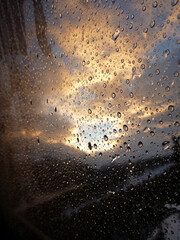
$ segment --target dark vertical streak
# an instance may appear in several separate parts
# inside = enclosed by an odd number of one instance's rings
[[[42,1],[40,0],[33,0],[34,10],[35,19],[36,33],[39,45],[43,53],[47,56],[51,53],[51,46],[48,44],[47,39],[47,24],[45,18],[44,11],[43,13]]]
[[[3,4],[0,4],[0,26],[1,38],[1,42],[4,53],[4,55],[10,54],[9,53],[10,40],[9,40],[7,28],[5,22],[5,17],[3,15]]]
[[[7,28],[9,36],[10,43],[9,48],[11,49],[9,49],[11,54],[17,54],[18,52],[18,51],[15,38],[13,28],[13,23],[11,18],[9,9],[7,3],[7,1],[6,0],[2,0],[1,3],[1,9],[3,8],[3,12],[1,11],[1,13],[3,17],[3,22],[0,24],[4,24],[7,25]],[[3,32],[4,34],[4,31]]]
[[[7,54],[6,49],[6,48],[3,36],[1,28],[1,24],[0,27],[0,44],[2,51],[3,49],[3,54],[1,54],[1,58],[2,56]],[[0,17],[1,17],[1,16],[0,15]]]
[[[12,12],[14,20],[14,22],[16,33],[17,38],[19,42],[19,46],[20,52],[24,55],[28,54],[27,53],[26,47],[26,43],[22,27],[21,22],[21,15],[17,4],[17,0],[14,0],[10,5]]]

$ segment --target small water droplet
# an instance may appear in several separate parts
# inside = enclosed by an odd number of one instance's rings
[[[174,106],[173,105],[169,105],[168,108],[169,111],[172,112],[174,111]]]
[[[128,131],[128,126],[127,125],[123,125],[123,127],[124,131]]]
[[[129,29],[132,29],[133,27],[133,23],[130,23],[129,25]]]
[[[108,139],[107,135],[104,135],[104,140],[107,141],[108,141]]]
[[[159,122],[160,125],[163,125],[163,121],[161,119]]]
[[[174,77],[178,77],[179,76],[179,72],[176,71],[174,74]]]
[[[164,150],[165,150],[169,148],[170,146],[169,147],[170,142],[169,141],[165,141],[162,143],[163,149]]]
[[[158,75],[160,74],[160,70],[158,69],[156,69],[155,74]]]
[[[97,149],[97,145],[95,144],[94,143],[94,148]]]
[[[88,148],[91,150],[92,150],[92,146],[90,141],[88,144]]]
[[[152,4],[152,7],[155,8],[158,6],[158,2],[156,1],[155,0]]]
[[[170,91],[170,87],[168,86],[165,88],[166,92],[169,92]]]
[[[179,126],[179,122],[177,120],[174,124],[174,126],[178,127]]]
[[[90,109],[88,109],[88,113],[91,114],[92,112],[92,110]]]
[[[134,98],[132,97],[134,96],[132,92],[129,93],[130,98]]]
[[[150,26],[152,29],[155,25],[155,20],[152,20],[150,24]]]
[[[131,152],[131,149],[128,145],[126,152]]]
[[[144,28],[143,31],[145,33],[149,32],[148,31],[148,28]]]
[[[150,128],[146,127],[145,127],[143,131],[145,133],[149,132],[150,130]]]
[[[138,147],[141,148],[143,147],[143,143],[140,141],[139,140]]]
[[[170,54],[170,50],[168,49],[166,49],[165,52],[165,57],[166,57]]]
[[[134,43],[133,45],[133,49],[135,49],[137,47],[137,43]]]
[[[166,38],[167,36],[167,34],[165,33],[163,33],[163,38]]]
[[[119,111],[117,114],[118,119],[119,118],[121,117],[121,113]]]
[[[119,37],[120,31],[119,29],[116,29],[112,36],[112,38],[114,41]]]
[[[113,92],[111,95],[112,98],[115,98],[116,96],[117,95]]]
[[[150,131],[150,135],[153,136],[155,135],[154,131]]]

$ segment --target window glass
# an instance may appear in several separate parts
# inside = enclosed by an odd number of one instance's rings
[[[108,239],[167,239],[176,240],[180,238],[179,151],[179,121],[180,57],[180,0],[134,0],[130,1],[122,0],[22,0],[16,1],[2,0],[0,8],[0,90],[1,106],[0,110],[1,154],[1,210],[8,227],[18,239]]]

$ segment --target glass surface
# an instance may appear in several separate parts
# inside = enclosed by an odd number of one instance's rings
[[[0,201],[4,228],[12,239],[44,239],[61,240],[78,239],[151,240],[155,239],[180,240],[180,199],[179,128],[180,53],[180,0],[134,0],[130,1],[114,0],[2,0],[0,6],[0,131],[1,135],[0,142],[1,151],[0,168]]]

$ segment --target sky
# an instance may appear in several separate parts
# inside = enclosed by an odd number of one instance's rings
[[[51,56],[45,56],[38,43],[36,35],[33,5],[31,1],[26,0],[23,7],[25,22],[27,50],[27,56],[17,55],[8,57],[0,62],[1,68],[1,81],[2,97],[6,103],[2,109],[2,116],[6,115],[7,130],[6,135],[7,139],[14,142],[17,156],[40,157],[46,153],[64,159],[69,157],[79,159],[100,166],[114,162],[143,159],[158,155],[167,155],[172,153],[172,135],[178,136],[179,130],[180,50],[180,19],[179,15],[180,5],[179,1],[136,1],[92,1],[88,0],[50,1],[43,2],[43,8],[47,24],[47,39],[51,47]],[[8,73],[11,67],[12,74]],[[19,142],[23,142],[20,147]]]

